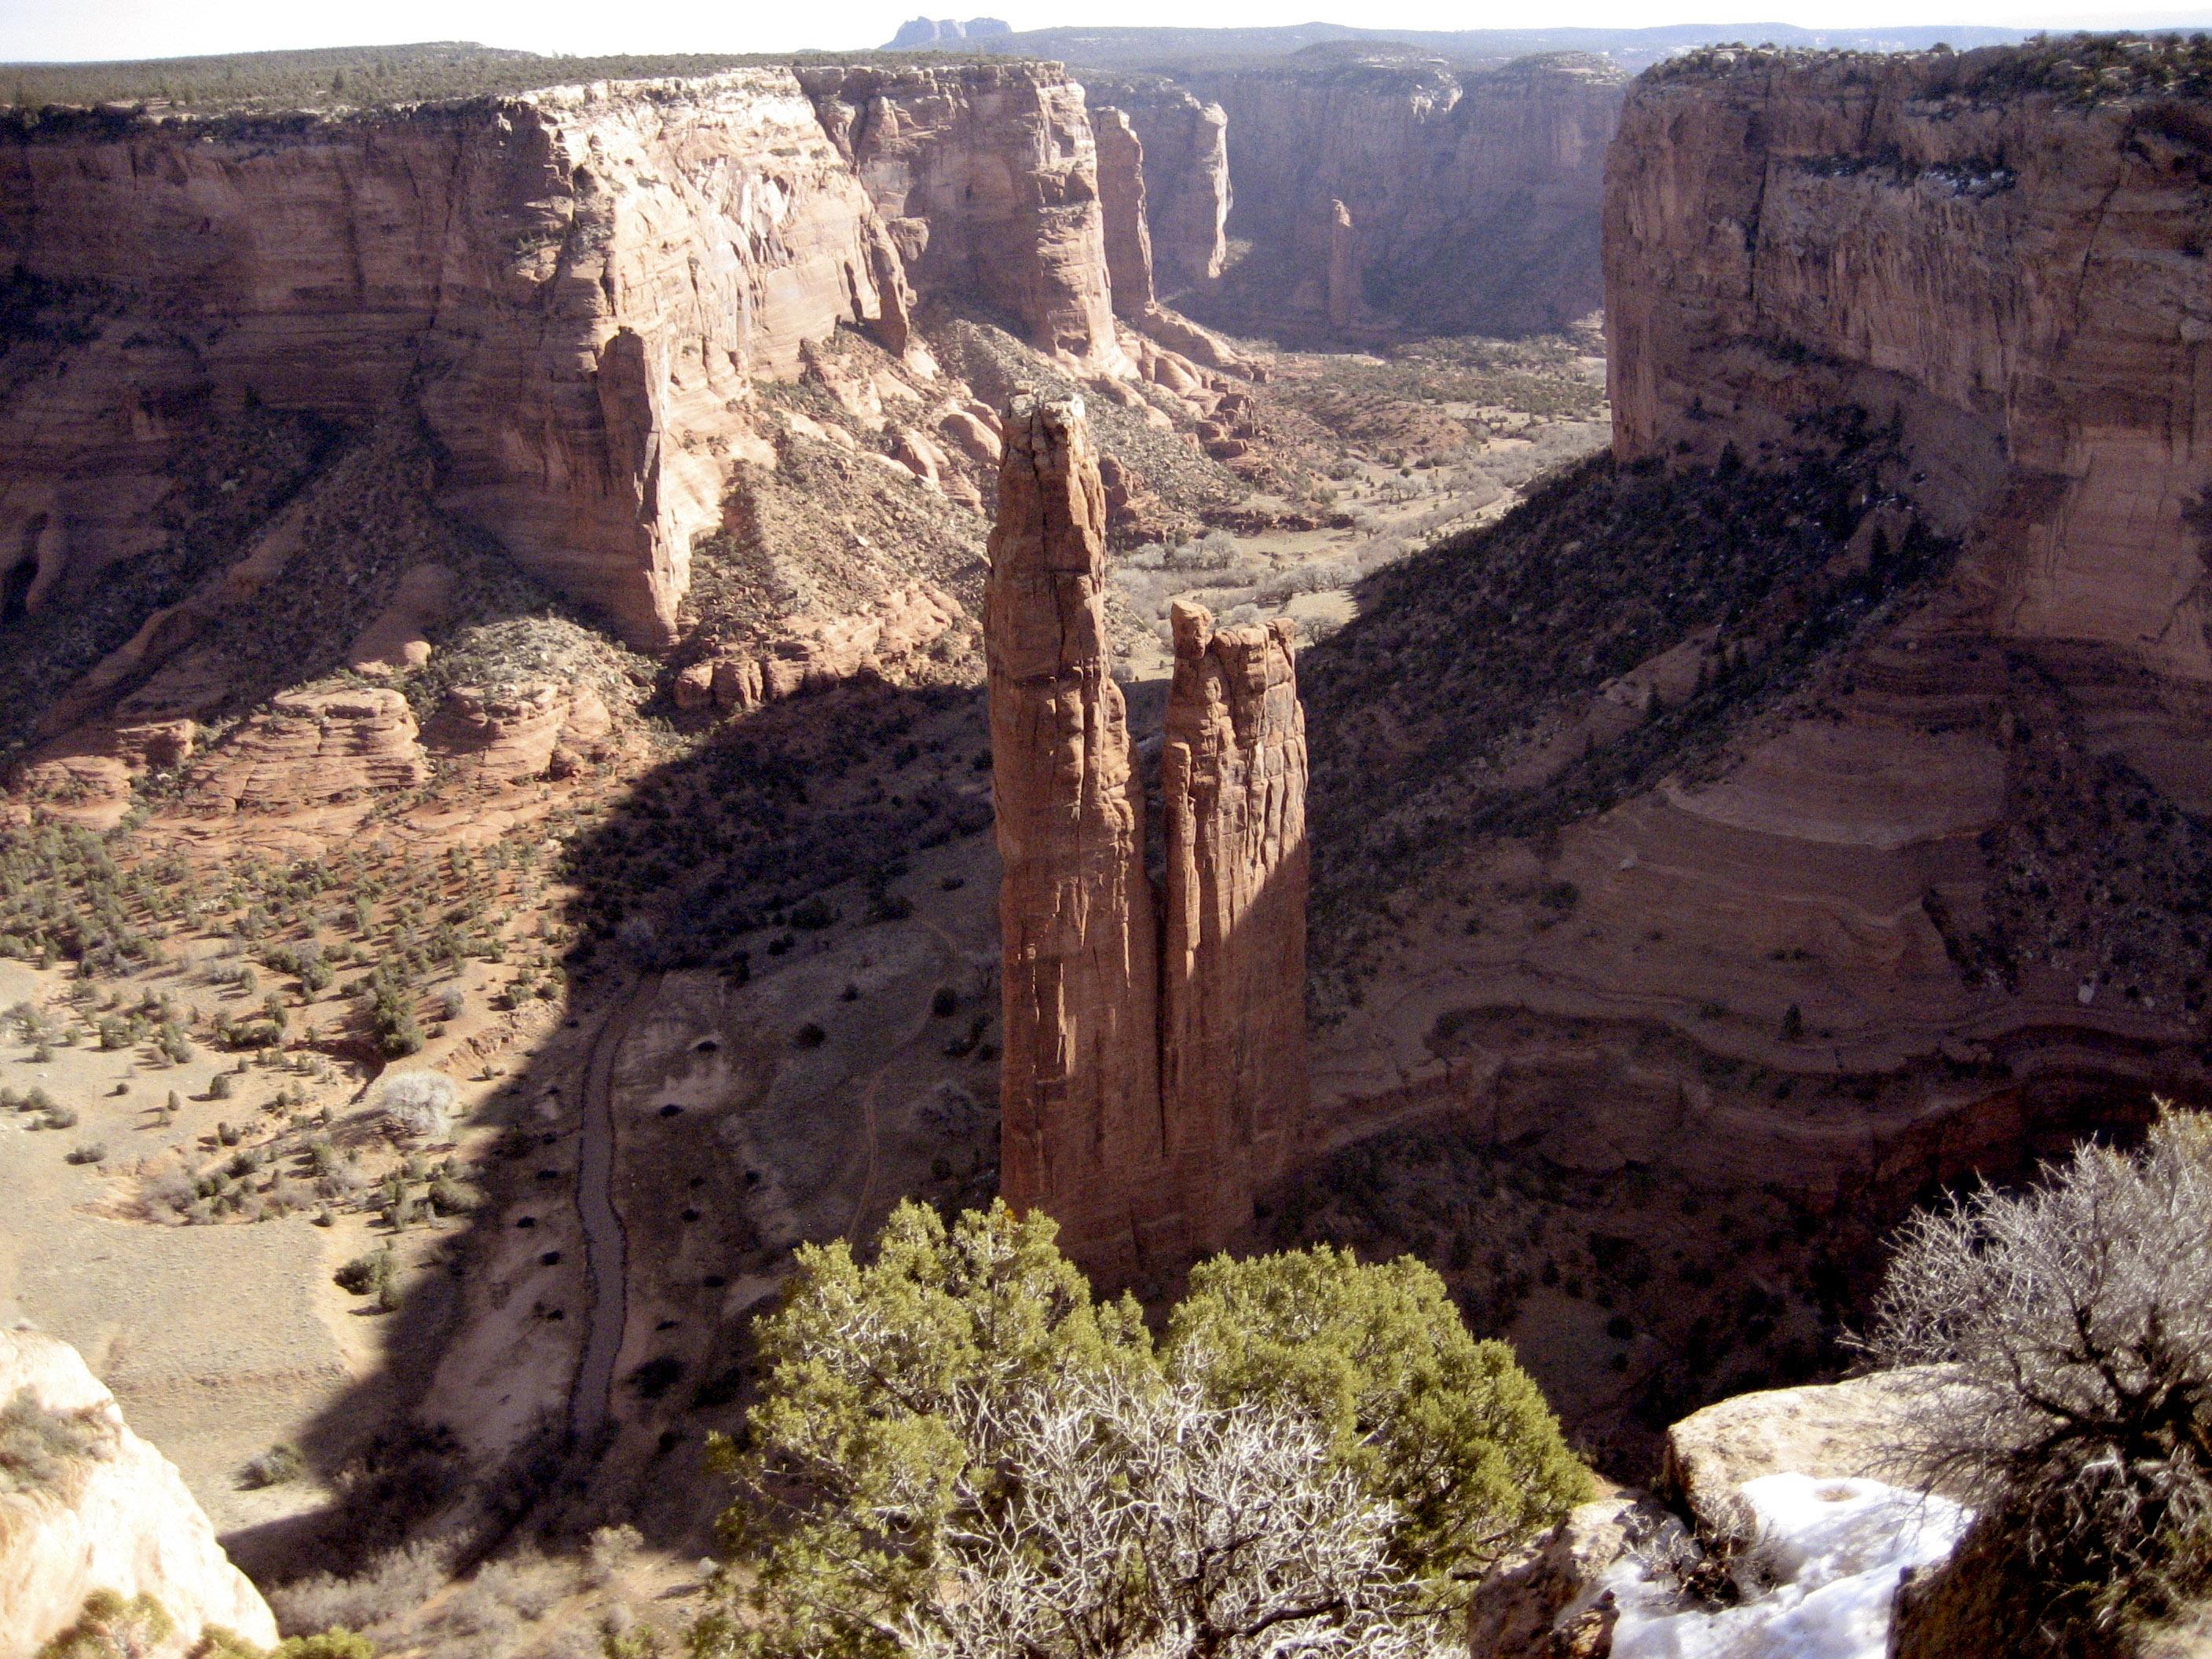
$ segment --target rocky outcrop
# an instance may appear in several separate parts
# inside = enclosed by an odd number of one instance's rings
[[[1167,872],[1164,919],[1145,869],[1144,797],[1121,692],[1109,676],[1104,615],[1106,499],[1079,401],[1048,402],[1022,393],[1009,409],[985,617],[1004,950],[1001,1190],[1018,1208],[1042,1207],[1060,1223],[1065,1247],[1097,1275],[1120,1282],[1231,1243],[1250,1227],[1254,1192],[1278,1172],[1304,1131],[1304,742],[1287,627],[1215,629],[1203,609],[1180,606],[1163,765]]]
[[[908,583],[860,611],[832,617],[801,618],[755,650],[729,650],[683,671],[675,692],[680,707],[702,708],[708,700],[720,710],[743,709],[828,686],[865,672],[884,673],[915,658],[959,623],[964,613],[954,597],[927,583]]]
[[[1326,316],[1332,328],[1347,330],[1361,319],[1365,308],[1360,293],[1361,282],[1357,252],[1358,231],[1349,210],[1340,199],[1332,199],[1328,204],[1328,257],[1324,306]]]
[[[493,692],[479,687],[454,687],[423,732],[423,747],[452,777],[495,787],[546,775],[558,750],[586,751],[610,732],[612,720],[603,698],[588,685],[531,683]]]
[[[1227,116],[1218,104],[1206,103],[1167,82],[1150,78],[1133,83],[1114,82],[1097,93],[1126,114],[1146,158],[1144,177],[1156,286],[1169,295],[1220,275],[1227,255],[1225,228],[1232,201],[1226,138]]]
[[[268,712],[252,720],[186,780],[187,798],[197,810],[226,815],[234,813],[289,815],[349,805],[363,808],[378,794],[418,787],[431,774],[415,720],[402,693],[386,688],[290,692],[274,700]]]
[[[1056,65],[992,62],[951,67],[801,66],[798,72],[824,129],[864,184],[920,295],[980,304],[1018,321],[1032,344],[1087,371],[1128,372],[1115,336],[1096,146],[1082,89]]]
[[[273,1645],[278,1637],[274,1620],[258,1592],[228,1560],[210,1523],[173,1464],[130,1429],[111,1395],[66,1343],[28,1330],[0,1331],[0,1404],[42,1448],[33,1465],[0,1469],[0,1659],[28,1659],[48,1640],[73,1624],[88,1596],[106,1590],[129,1601],[144,1595],[158,1602],[172,1629],[149,1659],[173,1659],[197,1649],[204,1632],[218,1626],[257,1645]]]
[[[1910,1412],[1941,1379],[1923,1369],[1907,1368],[1819,1386],[1759,1391],[1730,1397],[1680,1420],[1668,1430],[1660,1492],[1690,1516],[1701,1539],[1737,1549],[1753,1543],[1755,1517],[1741,1496],[1744,1484],[1765,1474],[1788,1471],[1820,1479],[1870,1479],[1906,1483],[1913,1472],[1902,1462],[1900,1449]]]
[[[1121,691],[1112,679],[1105,617],[1105,504],[1080,400],[1051,403],[1018,394],[1001,423],[1006,447],[985,605],[996,835],[1004,867],[1000,899],[1004,1014],[1000,1189],[1017,1208],[1042,1207],[1060,1223],[1066,1248],[1096,1270],[1126,1279],[1149,1252],[1162,1203],[1157,940],[1152,891],[1145,870],[1144,798]]]
[[[1637,85],[1612,156],[1607,188],[1608,320],[1618,452],[1626,459],[1735,444],[1745,455],[1808,410],[1850,404],[1902,421],[1923,510],[1969,538],[1976,624],[2008,640],[2089,641],[2161,674],[2202,684],[2212,679],[2203,527],[2194,504],[2212,470],[2203,341],[2212,319],[2202,276],[2201,228],[2212,200],[2200,163],[2212,148],[2212,111],[2163,97],[2149,76],[2141,94],[2085,102],[2067,90],[2018,86],[2021,52],[1999,52],[1866,60],[1712,52]]]
[[[1097,149],[1105,257],[1111,282],[1113,310],[1117,316],[1133,321],[1143,318],[1154,306],[1153,252],[1147,219],[1145,152],[1124,112],[1102,107],[1091,114]]]
[[[1619,113],[1626,76],[1601,60],[1566,56],[1525,59],[1489,73],[1453,70],[1436,61],[1382,47],[1322,54],[1316,62],[1183,76],[1191,92],[1225,111],[1227,161],[1236,194],[1228,228],[1255,244],[1224,299],[1259,318],[1272,307],[1326,322],[1331,314],[1332,202],[1341,202],[1359,230],[1354,287],[1379,318],[1431,332],[1516,333],[1560,327],[1594,312],[1601,302],[1600,218],[1603,158]]]
[[[1169,1145],[1194,1237],[1225,1243],[1250,1224],[1250,1200],[1279,1174],[1305,1121],[1306,741],[1295,675],[1295,623],[1285,619],[1216,631],[1205,608],[1179,600],[1172,606],[1175,666],[1165,719],[1162,778],[1167,856],[1162,917],[1162,1090]]]
[[[603,83],[478,103],[265,129],[192,120],[52,125],[0,143],[0,254],[31,277],[106,295],[107,320],[0,401],[0,546],[36,548],[35,592],[149,547],[173,459],[212,416],[251,404],[357,422],[412,397],[447,456],[440,500],[495,534],[527,568],[609,614],[636,643],[670,639],[694,533],[719,523],[724,472],[715,444],[755,376],[793,373],[801,343],[844,322],[866,323],[902,348],[908,296],[896,252],[859,182],[788,72],[758,69],[683,82]]]

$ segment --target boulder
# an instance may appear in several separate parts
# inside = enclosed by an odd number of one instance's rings
[[[111,1394],[69,1345],[37,1332],[0,1330],[0,1410],[40,1421],[47,1454],[31,1468],[0,1472],[0,1659],[29,1659],[49,1639],[75,1622],[88,1595],[106,1590],[129,1601],[144,1595],[157,1601],[172,1630],[148,1659],[176,1659],[196,1648],[210,1627],[222,1627],[257,1645],[274,1645],[278,1631],[259,1592],[228,1560],[208,1519],[173,1465],[131,1430]]]

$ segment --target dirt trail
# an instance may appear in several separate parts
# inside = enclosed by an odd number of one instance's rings
[[[883,1062],[867,1075],[860,1096],[867,1137],[867,1160],[866,1176],[846,1231],[848,1239],[858,1243],[860,1229],[873,1200],[879,1166],[877,1102],[882,1083],[891,1066],[926,1036],[935,1016],[933,1002],[926,1003],[916,1020]],[[948,974],[959,964],[959,946],[949,933],[937,923],[920,920],[920,925],[930,933],[941,949],[944,970]]]
[[[612,1088],[614,1067],[634,1017],[650,1002],[659,976],[644,974],[612,1006],[592,1041],[586,1064],[578,1177],[578,1206],[583,1234],[589,1302],[587,1333],[568,1405],[568,1428],[572,1440],[589,1445],[608,1423],[614,1374],[626,1327],[626,1237],[611,1193],[615,1158]]]

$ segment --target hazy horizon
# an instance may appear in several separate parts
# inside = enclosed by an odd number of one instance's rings
[[[65,8],[46,0],[0,0],[0,60],[11,63],[108,61],[460,40],[544,53],[860,50],[880,46],[920,9],[912,0],[860,0],[828,11],[763,9],[736,17],[728,7],[683,0],[643,11],[620,11],[579,0],[396,0],[389,5],[309,10],[267,0],[218,0],[187,9],[149,0],[88,0]],[[2151,12],[2124,4],[2090,4],[2063,12],[2029,10],[2001,0],[1959,0],[1935,17],[1905,0],[1862,6],[1777,7],[1760,0],[1723,0],[1672,16],[1656,16],[1633,0],[1570,0],[1534,23],[1523,14],[1471,10],[1431,0],[1403,0],[1385,21],[1361,21],[1359,27],[1419,31],[1584,27],[1623,30],[1688,25],[1722,27],[1779,25],[1834,32],[1942,27],[2060,30],[2212,27],[2212,10]],[[1054,27],[1193,27],[1188,8],[1166,0],[1127,0],[1109,17],[1083,18],[1030,3],[933,10],[927,15],[997,15],[1018,30]],[[1344,21],[1323,10],[1270,0],[1226,0],[1209,12],[1205,27],[1262,27]]]

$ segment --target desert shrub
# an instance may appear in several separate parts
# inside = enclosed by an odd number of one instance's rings
[[[307,1472],[305,1459],[295,1446],[280,1443],[249,1460],[241,1472],[242,1483],[250,1489],[260,1489],[292,1483],[301,1479]]]
[[[1442,1278],[1414,1257],[1363,1266],[1351,1252],[1321,1246],[1243,1261],[1223,1256],[1193,1268],[1188,1295],[1172,1316],[1165,1348],[1170,1370],[1201,1383],[1208,1398],[1222,1405],[1287,1403],[1328,1431],[1334,1458],[1391,1506],[1391,1548],[1399,1565],[1443,1604],[1456,1603],[1512,1540],[1534,1534],[1589,1496],[1589,1474],[1566,1446],[1540,1391],[1502,1340],[1477,1341],[1464,1326]]]
[[[333,1273],[334,1282],[351,1294],[362,1296],[380,1293],[393,1281],[397,1269],[389,1244],[349,1261]]]
[[[341,1627],[311,1635],[285,1638],[271,1653],[271,1659],[374,1659],[376,1645],[368,1638]]]
[[[266,1595],[281,1628],[302,1635],[364,1631],[417,1608],[446,1584],[452,1571],[453,1548],[444,1540],[419,1540],[380,1556],[362,1572],[348,1577],[321,1571],[269,1590]]]
[[[105,1144],[100,1142],[81,1143],[65,1155],[65,1162],[77,1165],[96,1164],[104,1162],[108,1152]]]
[[[76,1620],[37,1650],[36,1659],[147,1659],[164,1649],[174,1628],[167,1611],[156,1599],[145,1594],[127,1601],[112,1590],[99,1589],[88,1595]]]
[[[643,1541],[641,1534],[634,1527],[624,1524],[598,1527],[590,1535],[586,1549],[582,1574],[585,1583],[592,1588],[605,1588],[616,1581],[634,1560]]]
[[[64,1412],[50,1408],[26,1388],[0,1409],[0,1494],[51,1486],[62,1478],[72,1463],[105,1455],[113,1441],[113,1431],[104,1413],[98,1407]]]
[[[434,1142],[445,1139],[450,1130],[456,1090],[450,1079],[439,1073],[418,1070],[387,1073],[379,1086],[378,1106],[388,1121],[409,1139]]]
[[[2212,1585],[2212,1123],[2198,1115],[2170,1114],[2154,1126],[2139,1153],[2085,1146],[2032,1189],[2009,1195],[1987,1188],[1908,1223],[1877,1301],[1874,1352],[1890,1364],[1929,1366],[1913,1395],[1899,1449],[1925,1479],[1961,1496],[1983,1517],[1964,1559],[2028,1589],[2021,1651],[2063,1651],[2073,1634],[2161,1612]]]
[[[1156,1351],[1133,1300],[1098,1306],[1041,1215],[1018,1219],[1002,1203],[948,1224],[911,1202],[894,1212],[866,1267],[841,1243],[803,1250],[789,1299],[756,1328],[769,1376],[742,1454],[718,1437],[714,1458],[737,1478],[740,1501],[722,1518],[726,1542],[757,1560],[757,1628],[742,1632],[732,1580],[693,1632],[694,1653],[1074,1655],[1140,1651],[1165,1656],[1427,1653],[1443,1632],[1451,1580],[1556,1519],[1588,1486],[1534,1390],[1498,1345],[1474,1344],[1434,1277],[1408,1262],[1379,1272],[1324,1252],[1256,1263],[1247,1278],[1214,1262],[1163,1351]],[[1320,1322],[1301,1331],[1279,1314],[1301,1291],[1330,1299]],[[1517,1504],[1498,1502],[1496,1487],[1529,1470],[1540,1490]],[[1415,1527],[1401,1521],[1393,1483],[1430,1500]],[[1479,1466],[1464,1513],[1454,1510],[1453,1476]],[[1399,1456],[1435,1471],[1433,1481],[1390,1465]],[[1455,1553],[1412,1559],[1433,1538]]]
[[[76,1127],[79,1121],[79,1115],[74,1109],[57,1104],[48,1108],[45,1115],[45,1121],[46,1128],[58,1130]]]

